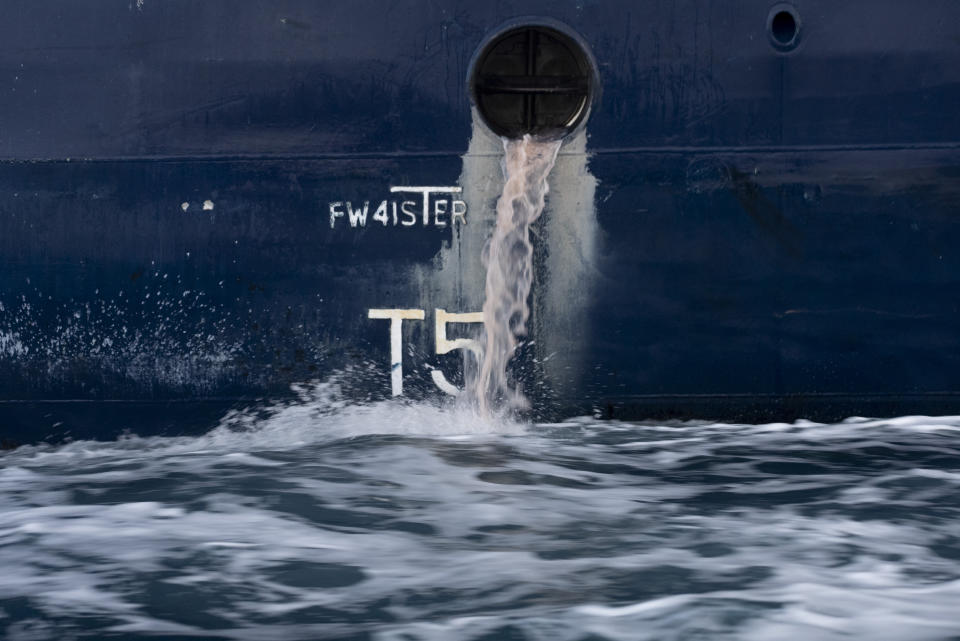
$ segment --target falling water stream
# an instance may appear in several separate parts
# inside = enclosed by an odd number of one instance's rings
[[[556,161],[561,141],[536,141],[528,135],[518,140],[504,140],[505,157],[504,161],[505,181],[502,193],[497,202],[495,228],[484,250],[483,260],[486,270],[483,339],[478,371],[473,380],[468,379],[471,400],[484,416],[499,405],[508,409],[521,409],[528,405],[520,386],[510,382],[507,366],[516,349],[518,338],[525,334],[530,312],[528,300],[533,280],[533,248],[530,238],[530,226],[541,216],[549,188],[547,178]]]

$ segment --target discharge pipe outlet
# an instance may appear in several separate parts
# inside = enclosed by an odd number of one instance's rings
[[[482,120],[494,134],[510,139],[518,139],[526,135],[542,140],[562,139],[573,132],[586,121],[598,87],[595,62],[584,42],[571,31],[558,24],[527,23],[509,26],[499,31],[485,42],[474,57],[469,75],[471,97]]]

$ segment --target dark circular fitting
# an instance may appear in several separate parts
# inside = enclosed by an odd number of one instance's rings
[[[778,4],[770,10],[767,20],[767,29],[772,46],[779,51],[784,52],[792,51],[799,45],[801,34],[801,22],[796,8],[788,4]]]
[[[582,45],[569,35],[549,26],[525,25],[509,29],[490,40],[480,52],[473,64],[470,85],[474,102],[482,119],[495,134],[509,138],[519,138],[526,134],[541,138],[559,138],[574,130],[588,115],[593,93],[594,75],[592,60]]]

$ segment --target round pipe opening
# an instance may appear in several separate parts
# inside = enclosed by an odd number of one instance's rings
[[[469,82],[474,103],[484,123],[497,135],[513,139],[529,135],[542,139],[563,137],[577,128],[587,118],[593,97],[595,72],[591,57],[583,45],[570,35],[550,26],[522,25],[509,28],[488,41],[475,58]]]
[[[793,6],[786,4],[779,4],[772,8],[767,18],[767,29],[772,46],[779,51],[786,52],[793,50],[799,45],[800,38],[801,22],[797,11]]]

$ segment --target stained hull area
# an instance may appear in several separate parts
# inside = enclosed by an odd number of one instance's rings
[[[543,220],[535,230],[536,267],[530,340],[518,356],[519,374],[540,420],[580,413],[625,419],[664,418],[763,421],[960,412],[960,41],[952,30],[960,13],[954,2],[925,2],[922,12],[898,2],[797,2],[799,43],[788,52],[771,45],[766,2],[697,0],[654,3],[545,1],[499,3],[451,2],[97,2],[14,0],[0,29],[0,434],[6,445],[69,438],[112,438],[125,432],[175,434],[208,430],[228,409],[296,397],[291,388],[346,375],[345,393],[373,400],[392,395],[389,322],[370,318],[370,309],[423,310],[423,318],[402,324],[404,397],[444,397],[431,378],[433,368],[460,385],[460,354],[437,354],[436,312],[479,312],[483,276],[478,259],[502,182],[498,141],[471,110],[467,70],[480,45],[500,29],[535,18],[560,22],[580,36],[596,61],[599,88],[588,119],[561,150]],[[411,196],[416,224],[404,225],[389,208],[406,197],[391,187],[454,186],[467,211],[460,224],[431,210],[424,225],[420,196]],[[369,219],[353,225],[346,209],[370,201]],[[380,202],[388,203],[384,222],[371,218]],[[450,336],[467,336],[471,328],[453,323]]]

